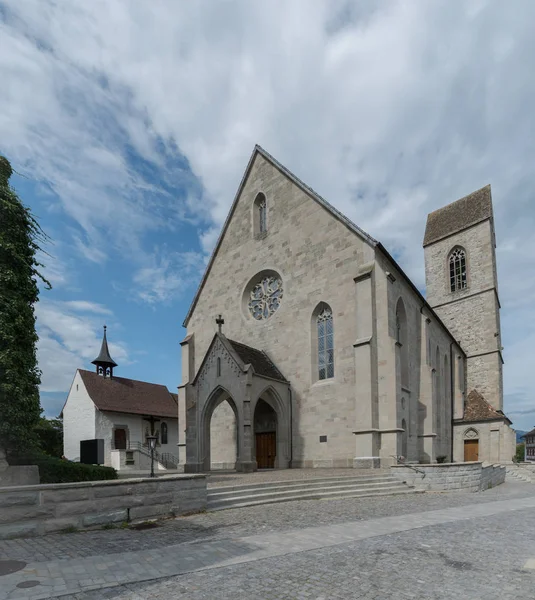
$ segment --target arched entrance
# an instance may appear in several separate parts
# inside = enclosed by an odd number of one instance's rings
[[[277,416],[275,411],[264,399],[260,398],[256,404],[254,416],[255,450],[257,469],[275,468],[277,455]]]
[[[476,429],[470,428],[464,433],[464,461],[466,462],[479,461],[479,435]]]
[[[239,460],[239,431],[238,424],[239,420],[237,408],[232,396],[222,388],[218,388],[214,393],[207,404],[203,413],[202,418],[204,433],[202,440],[201,454],[203,470],[208,471],[215,469],[235,469]]]

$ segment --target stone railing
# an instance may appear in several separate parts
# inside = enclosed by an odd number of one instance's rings
[[[389,467],[393,475],[419,490],[428,491],[466,491],[475,492],[487,489],[505,481],[505,467],[500,465],[484,465],[480,462],[469,462],[463,463],[417,464],[418,472],[409,466],[403,465],[396,465]]]
[[[42,535],[54,531],[68,530],[168,516],[174,516],[201,511],[206,508],[207,496],[206,477],[201,474],[175,475],[153,478],[55,484],[33,485],[0,488],[0,540],[30,535]]]

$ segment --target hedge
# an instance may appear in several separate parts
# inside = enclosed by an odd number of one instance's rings
[[[40,483],[62,483],[86,481],[96,481],[117,479],[118,477],[116,470],[110,467],[83,464],[60,459],[43,454],[24,457],[19,457],[9,460],[10,464],[27,465],[37,465],[39,469],[40,479]]]

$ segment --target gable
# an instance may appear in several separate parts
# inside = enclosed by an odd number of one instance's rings
[[[277,202],[277,212],[270,211],[268,206],[268,215],[277,219],[295,218],[295,215],[290,215],[292,207],[284,203],[284,198],[295,197],[295,190],[299,190],[306,198],[314,203],[332,219],[370,246],[375,246],[377,242],[287,169],[257,144],[254,149],[237,191],[235,198],[197,290],[182,326],[187,327],[215,261],[224,248],[227,238],[227,234],[235,215],[238,204],[242,201],[250,208],[257,194],[261,192],[267,195],[268,203]],[[241,217],[239,224],[232,223],[242,237],[252,237],[252,222],[251,213],[248,209]],[[268,231],[274,224],[272,220],[268,224]]]

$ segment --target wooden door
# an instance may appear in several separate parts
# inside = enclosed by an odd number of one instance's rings
[[[125,429],[115,429],[114,432],[114,448],[117,449],[126,449],[126,433]]]
[[[476,438],[476,440],[464,440],[464,462],[478,461],[478,457],[479,453],[478,450],[479,442]]]
[[[259,469],[274,468],[275,464],[276,450],[276,435],[274,431],[269,433],[256,433],[256,456],[257,466]]]

